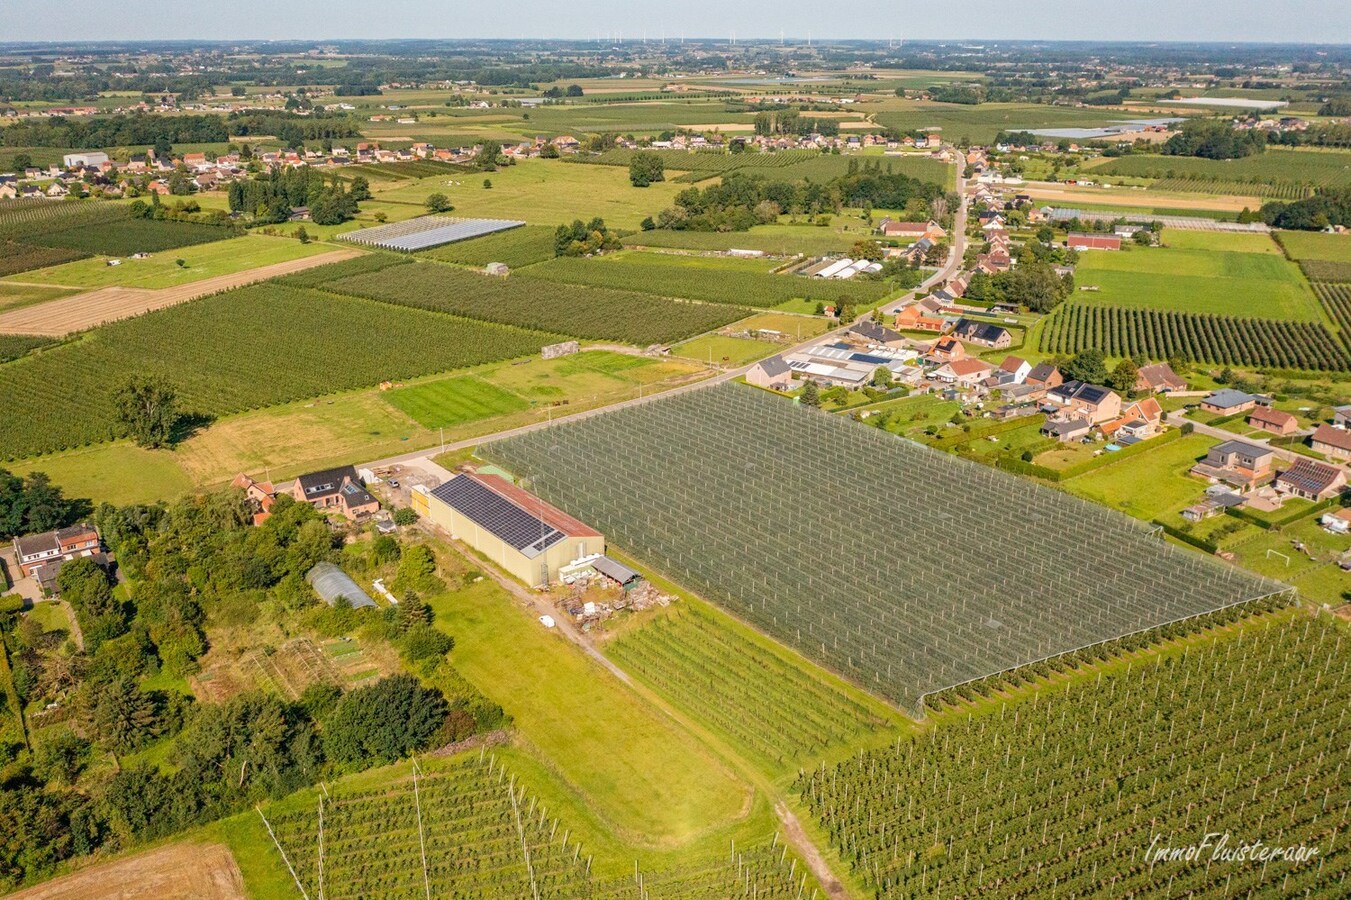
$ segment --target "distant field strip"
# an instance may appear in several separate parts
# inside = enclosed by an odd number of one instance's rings
[[[426,262],[333,281],[323,285],[326,289],[390,303],[591,339],[620,341],[638,345],[672,342],[716,328],[748,315],[749,310],[739,306],[683,302],[631,291],[581,287],[525,278],[519,273],[506,278],[482,275],[446,265]]]
[[[106,441],[118,436],[111,395],[128,373],[161,376],[176,388],[187,413],[218,416],[375,384],[533,354],[557,336],[276,284],[260,284],[222,293],[95,329],[79,340],[0,366],[0,395],[26,414],[0,418],[0,457],[15,458]]]
[[[631,261],[623,257],[611,259],[557,258],[522,271],[520,278],[639,292],[669,297],[681,297],[713,303],[761,307],[771,307],[799,297],[834,304],[842,300],[857,304],[873,303],[891,291],[886,282],[823,279],[706,267],[668,256],[671,261]]]
[[[1304,196],[1314,187],[1338,187],[1351,185],[1351,151],[1299,150],[1272,148],[1262,153],[1233,160],[1215,160],[1193,157],[1136,154],[1105,160],[1088,168],[1094,175],[1112,175],[1161,179],[1155,187],[1166,189],[1225,194],[1234,193],[1292,199]]]
[[[179,286],[157,290],[109,287],[0,313],[0,333],[23,334],[57,337],[171,306],[230,289],[340,261],[359,255],[359,250],[336,250],[331,252],[210,278]]]
[[[606,654],[632,673],[640,675],[659,693],[775,771],[787,771],[886,725],[885,721],[843,692],[699,611],[684,608],[668,617],[660,618],[623,635],[605,647]]]
[[[778,639],[879,695],[918,711],[925,694],[1084,647],[1279,592],[1282,586],[1161,541],[1119,513],[843,419],[799,407],[751,388],[725,383],[485,445],[481,452],[521,474],[543,497],[605,531],[614,542]],[[878,511],[898,511],[914,528],[882,525]],[[927,551],[929,546],[961,548],[956,558]],[[993,528],[1011,539],[986,539]]]
[[[1295,322],[1109,306],[1070,301],[1057,310],[1047,319],[1039,341],[1042,352],[1070,355],[1093,347],[1112,357],[1144,356],[1153,359],[1182,359],[1194,362],[1325,371],[1344,371],[1351,367],[1351,358],[1323,323]]]
[[[657,230],[636,233],[622,239],[626,247],[644,247],[701,251],[724,251],[730,249],[758,250],[768,254],[792,255],[800,253],[811,256],[824,255],[848,250],[852,244],[842,235],[828,229],[797,226],[766,226],[745,232],[708,232]]]
[[[573,156],[568,161],[626,167],[636,152],[656,153],[667,170],[686,173],[674,179],[681,182],[696,182],[733,172],[759,173],[775,180],[824,182],[846,174],[851,167],[875,166],[880,172],[891,172],[946,186],[953,181],[954,169],[950,164],[922,155],[868,156],[825,154],[811,150],[789,149],[770,153],[748,152],[736,154],[720,151],[693,151],[661,149],[644,151],[610,150],[595,156]]]

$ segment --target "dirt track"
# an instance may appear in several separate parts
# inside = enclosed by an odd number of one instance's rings
[[[354,250],[335,250],[330,252],[206,279],[188,284],[157,290],[117,287],[106,287],[10,311],[0,315],[0,333],[7,333],[59,337],[117,320],[168,307],[214,293],[353,257],[361,252]]]
[[[220,844],[179,843],[81,870],[12,895],[13,900],[245,900],[246,895],[241,874],[228,848]]]

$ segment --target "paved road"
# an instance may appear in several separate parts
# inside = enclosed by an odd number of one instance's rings
[[[1196,433],[1225,440],[1240,440],[1247,443],[1264,447],[1270,450],[1279,458],[1285,461],[1289,462],[1308,457],[1277,447],[1271,446],[1267,438],[1250,437],[1242,436],[1226,430],[1197,422],[1186,417],[1179,412],[1171,412],[1166,415],[1166,422],[1177,427],[1187,424],[1191,425]]]
[[[944,267],[924,281],[920,287],[898,299],[881,306],[880,310],[885,313],[894,314],[907,305],[915,301],[917,295],[947,281],[961,269],[967,242],[966,232],[968,213],[968,200],[965,189],[965,181],[960,169],[956,181],[956,190],[961,199],[959,207],[955,214],[952,232],[953,237],[949,257]]]

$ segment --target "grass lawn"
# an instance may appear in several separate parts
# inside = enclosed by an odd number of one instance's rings
[[[961,410],[961,404],[957,401],[945,401],[933,394],[916,396],[869,407],[876,414],[884,416],[884,429],[897,435],[916,437],[929,426],[945,427],[953,415]]]
[[[765,330],[776,331],[791,337],[795,343],[821,334],[830,328],[832,323],[824,318],[771,312],[757,314],[735,323],[732,327],[749,331]]]
[[[855,238],[847,236],[833,228],[810,225],[771,224],[754,226],[747,231],[726,233],[658,230],[636,233],[624,239],[625,245],[637,247],[672,248],[707,251],[722,251],[730,249],[758,250],[770,254],[788,256],[801,253],[812,257],[848,250]]]
[[[529,402],[500,388],[474,377],[456,377],[391,390],[385,394],[386,400],[426,428],[430,429],[451,426],[517,411],[528,408]]]
[[[452,174],[427,178],[377,191],[376,200],[422,204],[431,193],[445,193],[450,199],[456,216],[523,219],[531,224],[556,225],[601,216],[609,226],[636,230],[641,220],[672,204],[675,195],[684,186],[668,181],[637,189],[629,183],[627,170],[622,167],[568,164],[555,160],[528,159],[488,174]],[[484,177],[492,181],[492,189],[483,188]]]
[[[714,334],[696,338],[673,347],[672,352],[675,356],[689,358],[712,364],[719,364],[731,367],[739,367],[771,355],[782,347],[778,344],[760,340],[732,337]]]
[[[46,302],[76,293],[76,291],[67,288],[21,284],[11,284],[0,281],[0,311],[11,310]],[[25,275],[39,275],[43,270],[23,273]]]
[[[1316,259],[1347,263],[1351,263],[1351,235],[1296,231],[1281,232],[1281,242],[1294,259]]]
[[[1204,435],[1195,434],[1063,482],[1072,493],[1124,512],[1135,517],[1148,520],[1193,502],[1204,490],[1205,482],[1186,473],[1218,440]]]
[[[586,798],[587,805],[620,834],[635,843],[658,846],[685,843],[709,829],[728,824],[749,812],[750,789],[698,742],[560,634],[546,630],[531,613],[515,604],[495,582],[487,578],[455,593],[430,598],[437,624],[455,637],[454,665],[476,686],[507,709],[521,735],[547,759],[567,784]]]
[[[331,466],[380,458],[437,445],[440,426],[424,426],[395,405],[389,392],[365,389],[226,416],[186,439],[172,450],[146,451],[122,441],[21,460],[5,466],[18,474],[43,470],[71,496],[122,504],[171,499],[191,490],[223,486],[241,471],[279,481]],[[634,397],[642,390],[673,386],[699,377],[707,370],[691,361],[643,357],[602,351],[590,351],[554,360],[533,359],[521,364],[497,363],[413,381],[404,389],[425,402],[426,416],[438,415],[436,397],[453,398],[456,393],[432,384],[478,382],[472,397],[495,396],[500,411],[446,424],[445,440],[456,441]],[[458,412],[468,415],[471,409],[467,399]]]
[[[1029,447],[1040,444],[1044,439],[1039,432],[1045,417],[1035,416],[1036,421],[1022,427],[993,436],[997,439],[993,441],[986,438],[972,440],[970,454],[978,458],[991,458],[1004,453],[1018,453]]]
[[[173,452],[145,450],[125,441],[63,452],[6,464],[6,468],[21,476],[36,471],[45,472],[70,497],[91,498],[95,504],[105,501],[119,505],[174,498],[190,490],[194,484]]]
[[[94,257],[13,276],[8,280],[84,288],[119,286],[152,289],[166,288],[331,251],[332,247],[317,243],[303,244],[295,240],[257,235],[246,236],[155,253],[146,259],[124,258],[119,266],[107,266],[105,257]],[[176,260],[182,258],[188,265],[177,267]]]
[[[1076,286],[1097,286],[1099,291],[1075,293],[1076,302],[1238,316],[1249,316],[1297,321],[1319,321],[1320,313],[1317,301],[1295,264],[1264,248],[1261,252],[1175,247],[1132,248],[1118,252],[1083,252],[1075,274]],[[1266,236],[1224,235],[1222,239],[1260,237],[1274,251],[1274,245]],[[1190,232],[1165,232],[1165,241],[1171,241],[1174,234],[1195,234]],[[1206,234],[1205,239],[1222,237]]]
[[[1336,561],[1341,553],[1351,548],[1351,535],[1330,535],[1318,525],[1318,516],[1313,516],[1275,532],[1258,531],[1254,538],[1232,548],[1243,567],[1299,588],[1302,595],[1315,602],[1336,604],[1341,601],[1341,592],[1351,589],[1351,576],[1337,568]],[[1302,552],[1295,547],[1295,542],[1301,543],[1308,552]]]

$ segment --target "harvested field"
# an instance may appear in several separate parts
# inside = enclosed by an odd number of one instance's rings
[[[108,287],[14,310],[0,314],[0,333],[23,334],[57,337],[171,306],[211,294],[353,257],[360,253],[353,250],[337,250],[330,252],[221,276],[162,290]]]
[[[178,843],[82,870],[11,895],[16,900],[167,900],[245,900],[246,895],[241,874],[229,848],[219,844]]]

